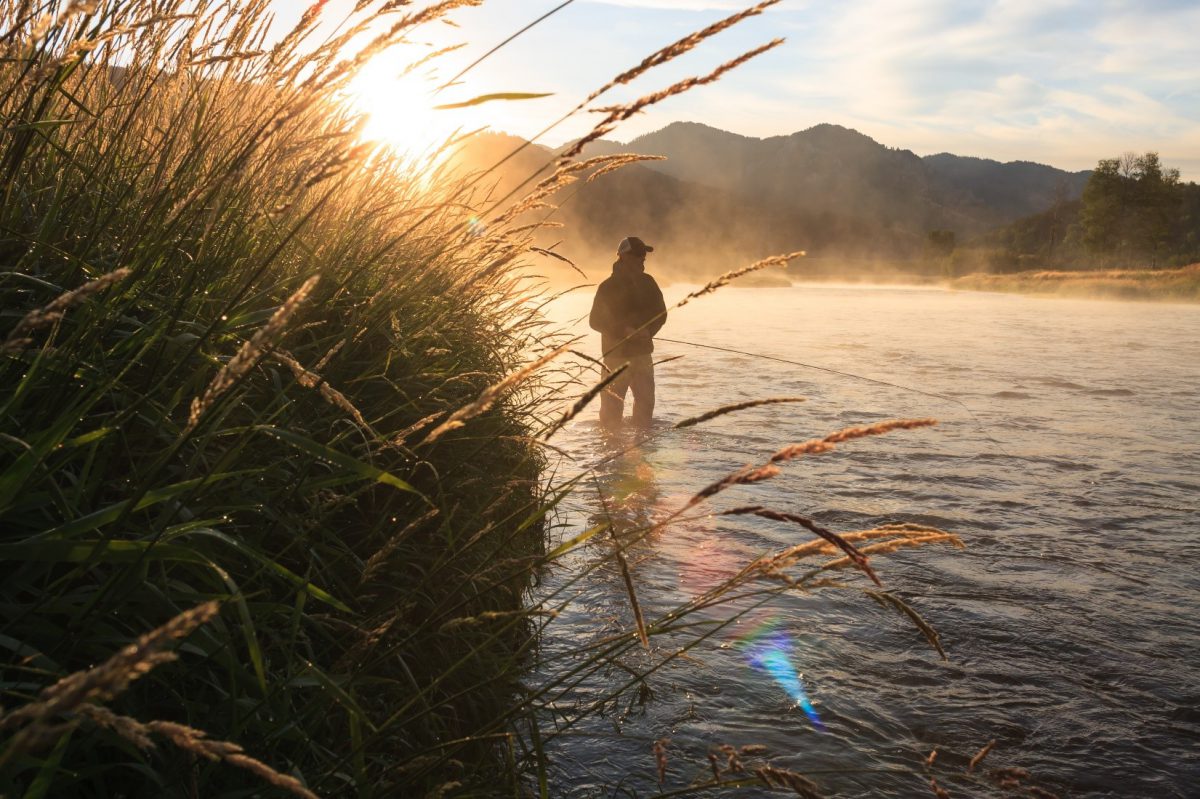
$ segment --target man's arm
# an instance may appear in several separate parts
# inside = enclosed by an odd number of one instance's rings
[[[645,326],[644,330],[649,337],[653,337],[664,326],[666,319],[666,309],[662,292],[653,277],[647,275],[647,294],[650,301],[648,304],[653,308],[654,314],[650,322]]]
[[[606,286],[603,282],[596,292],[589,318],[589,324],[591,328],[602,333],[613,334],[617,332],[615,329],[616,323],[613,317],[613,310]]]

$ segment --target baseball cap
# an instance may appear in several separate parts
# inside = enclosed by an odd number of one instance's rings
[[[630,253],[637,255],[642,255],[654,251],[653,247],[648,245],[638,237],[625,237],[619,244],[617,250],[618,256]]]

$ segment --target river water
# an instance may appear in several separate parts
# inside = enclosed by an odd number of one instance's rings
[[[667,738],[665,791],[710,778],[708,754],[721,745],[766,747],[742,758],[751,769],[763,763],[807,774],[826,796],[931,796],[930,774],[954,797],[1030,795],[998,786],[994,768],[1025,768],[1021,782],[1063,796],[1196,797],[1200,788],[1200,307],[1049,299],[919,288],[815,286],[721,290],[672,313],[660,336],[800,361],[944,395],[962,403],[757,358],[659,342],[655,357],[684,356],[658,366],[659,417],[648,441],[601,436],[591,407],[552,441],[564,451],[555,471],[561,481],[607,458],[560,506],[555,536],[563,541],[608,518],[628,532],[664,519],[699,489],[746,463],[762,463],[779,447],[854,425],[896,417],[937,417],[939,426],[839,444],[834,452],[792,461],[774,480],[728,489],[707,504],[710,511],[751,504],[804,515],[839,533],[903,521],[935,526],[960,535],[965,551],[939,544],[871,558],[887,589],[908,602],[937,630],[949,660],[943,661],[909,620],[864,594],[870,583],[860,572],[837,572],[847,587],[738,600],[693,613],[692,626],[651,636],[651,651],[629,646],[598,665],[593,648],[634,625],[628,594],[607,533],[581,544],[544,576],[536,595],[561,612],[543,628],[541,665],[530,677],[550,719],[561,728],[544,739],[554,794],[577,796],[654,795],[659,789],[652,743]],[[709,516],[623,539],[635,592],[650,625],[758,557],[812,537],[798,526],[758,518]],[[808,402],[755,408],[679,431],[669,424],[727,403],[796,394]],[[551,314],[584,330],[590,294],[559,299]],[[974,774],[965,774],[969,758],[992,738],[997,744]],[[691,287],[669,287],[668,304]],[[577,679],[562,681],[567,667],[580,668]],[[580,346],[599,350],[597,336]],[[603,709],[576,721],[586,707]]]

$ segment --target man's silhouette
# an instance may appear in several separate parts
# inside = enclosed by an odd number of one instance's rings
[[[632,423],[644,427],[651,423],[655,399],[654,373],[652,357],[654,336],[666,321],[666,311],[663,296],[655,280],[644,271],[646,255],[654,249],[635,236],[622,239],[617,249],[618,260],[613,264],[613,274],[601,283],[597,290],[589,320],[590,326],[601,333],[603,361],[609,373],[628,363],[627,369],[602,392],[600,415],[601,423],[610,429],[621,425],[626,391],[632,389],[634,403]]]

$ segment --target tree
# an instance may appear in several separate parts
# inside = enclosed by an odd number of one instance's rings
[[[1114,159],[1101,159],[1084,189],[1080,217],[1081,241],[1089,252],[1111,259],[1133,260],[1157,266],[1171,246],[1172,233],[1181,209],[1182,195],[1178,169],[1164,168],[1156,151],[1140,155],[1126,153]]]
[[[1080,219],[1083,244],[1089,252],[1106,254],[1113,253],[1118,249],[1119,235],[1124,208],[1124,178],[1121,173],[1121,158],[1101,159],[1085,186],[1082,196],[1082,207]]]

